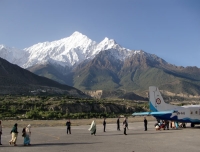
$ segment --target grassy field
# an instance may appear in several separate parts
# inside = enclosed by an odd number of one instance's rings
[[[65,124],[67,120],[2,120],[2,124],[3,128],[11,128],[16,122],[18,125],[18,127],[24,127],[28,125],[29,124],[31,124],[32,127],[45,127],[61,126],[65,126]],[[96,119],[95,120],[97,124],[102,124],[103,120],[104,119],[98,119],[94,118],[94,119],[71,119],[72,126],[86,125],[90,125],[92,121],[92,120]],[[137,116],[139,117],[130,117],[128,118],[128,122],[131,123],[136,122],[143,121],[143,119],[145,118]],[[106,120],[107,124],[111,124],[116,123],[117,119],[118,118],[107,118]],[[153,121],[157,120],[155,118],[151,116],[148,116],[146,117],[148,121]],[[124,118],[120,118],[120,119],[121,124]]]

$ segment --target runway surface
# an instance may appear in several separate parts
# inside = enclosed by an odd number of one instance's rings
[[[66,134],[66,127],[40,127],[32,128],[31,146],[23,146],[23,139],[21,135],[22,128],[18,128],[19,133],[18,135],[17,146],[10,146],[8,142],[11,138],[10,132],[11,128],[3,128],[2,143],[3,144],[0,148],[0,152],[134,152],[173,152],[177,151],[182,152],[199,152],[200,140],[200,127],[190,128],[188,123],[188,128],[173,130],[174,129],[159,131],[155,131],[154,124],[156,122],[148,122],[148,131],[144,131],[144,127],[143,122],[136,122],[134,123],[129,123],[129,130],[127,130],[127,135],[123,135],[123,127],[121,126],[121,131],[117,131],[117,127],[116,124],[107,124],[106,128],[106,132],[103,132],[103,125],[97,125],[97,131],[96,136],[90,134],[89,130],[88,132],[89,125],[79,126],[72,126],[72,134]]]

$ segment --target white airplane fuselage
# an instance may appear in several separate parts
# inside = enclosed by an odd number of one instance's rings
[[[164,120],[168,120],[180,122],[191,123],[191,125],[193,128],[195,124],[200,124],[200,105],[179,106],[178,106],[165,103],[162,97],[158,88],[154,86],[150,86],[149,89],[149,100],[150,108],[151,112],[148,113],[151,114],[158,119]],[[139,113],[136,113],[132,115],[139,115]]]

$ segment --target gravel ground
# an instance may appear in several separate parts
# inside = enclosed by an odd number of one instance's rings
[[[2,124],[3,128],[9,128],[13,127],[14,124],[17,123],[19,127],[24,127],[29,124],[31,124],[32,127],[45,127],[50,126],[48,127],[59,126],[65,126],[67,119],[65,120],[2,120]],[[72,126],[88,125],[91,124],[91,123],[93,119],[71,119]],[[143,117],[129,117],[128,120],[129,123],[138,122],[139,122],[143,121]],[[116,123],[117,119],[118,118],[107,118],[106,120],[107,124],[111,124]],[[146,117],[148,121],[155,121],[155,118],[151,116],[148,116]],[[103,120],[103,117],[102,119],[98,119],[94,118],[95,119],[97,124],[102,124]],[[119,118],[121,119],[120,121],[122,122],[124,118]]]

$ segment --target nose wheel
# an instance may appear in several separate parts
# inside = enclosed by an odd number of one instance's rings
[[[191,127],[194,127],[196,125],[193,123],[191,123]]]

